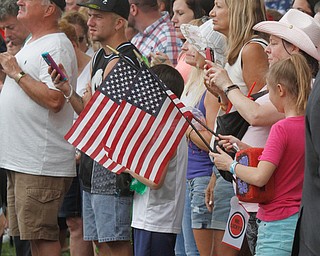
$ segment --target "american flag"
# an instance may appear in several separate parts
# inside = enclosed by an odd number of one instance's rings
[[[187,118],[191,119],[192,115],[175,95],[169,90],[147,69],[141,69],[135,78],[130,90],[120,105],[106,133],[105,139],[106,149],[109,158],[136,173],[156,183],[158,183],[164,169],[175,151],[183,136],[188,126]]]
[[[95,92],[89,102],[81,113],[72,127],[65,136],[65,139],[74,146],[89,156],[96,161],[108,168],[112,171],[120,174],[125,168],[106,157],[105,147],[103,141],[104,136],[117,109],[122,99],[131,85],[135,76],[137,71],[134,67],[130,65],[124,60],[120,59],[115,66]]]
[[[190,119],[192,115],[172,92],[164,87],[149,70],[145,69],[138,71],[121,59],[116,65],[95,93],[70,130],[65,136],[66,140],[112,172],[120,173],[127,168],[152,181],[158,183],[164,169],[176,149],[188,126],[186,118]]]

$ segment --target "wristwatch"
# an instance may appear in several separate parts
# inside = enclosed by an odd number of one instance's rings
[[[227,97],[228,95],[228,94],[231,90],[238,89],[240,90],[239,86],[235,84],[228,86],[225,90],[224,88],[224,92]]]
[[[22,80],[20,79],[26,75],[26,73],[22,71],[20,72],[19,72],[17,76],[15,78],[16,83],[20,84],[19,83],[20,80]]]

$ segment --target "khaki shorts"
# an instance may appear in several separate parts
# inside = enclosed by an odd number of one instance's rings
[[[7,171],[8,179],[8,205],[9,219],[10,235],[15,236],[20,236],[21,240],[36,240],[40,239],[49,240],[59,240],[58,212],[63,200],[64,196],[68,190],[72,182],[72,178],[66,177],[60,177],[40,176],[21,173],[11,171]]]

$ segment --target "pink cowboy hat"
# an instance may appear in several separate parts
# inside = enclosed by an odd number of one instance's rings
[[[257,24],[252,29],[262,32],[279,37],[296,46],[300,49],[316,59],[320,61],[320,23],[310,16],[298,10],[291,9],[278,21],[264,21]]]

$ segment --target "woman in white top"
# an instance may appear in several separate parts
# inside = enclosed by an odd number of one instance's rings
[[[222,0],[215,0],[215,6],[210,13],[213,20],[214,29],[227,37],[227,53],[226,51],[227,62],[224,67],[233,82],[237,84],[243,94],[247,94],[253,84],[256,84],[252,92],[258,92],[265,84],[265,74],[268,68],[267,56],[264,52],[263,39],[252,30],[252,27],[259,22],[266,19],[264,2],[259,0],[246,0],[242,1]],[[213,251],[214,255],[238,255],[238,251],[222,243],[225,228],[230,209],[230,200],[234,193],[232,184],[226,181],[220,176],[219,172],[215,169],[207,190],[207,207],[213,209],[213,219],[215,227],[214,234]],[[228,100],[221,90],[217,88],[209,87],[208,89],[213,93],[220,96],[222,104],[219,115],[224,114],[228,104]],[[215,199],[212,205],[212,197]],[[212,61],[208,66],[213,65]],[[207,71],[210,75],[211,70]],[[231,111],[235,111],[234,107]]]

